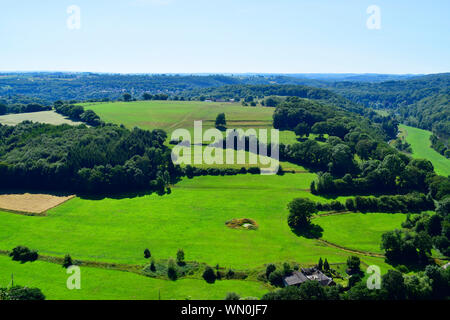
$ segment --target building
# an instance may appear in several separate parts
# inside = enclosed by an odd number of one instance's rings
[[[317,281],[323,286],[330,286],[335,285],[333,279],[327,276],[321,271],[318,268],[314,267],[312,268],[302,268],[301,271],[295,271],[289,276],[283,277],[283,282],[285,286],[298,286],[305,282],[310,281]]]

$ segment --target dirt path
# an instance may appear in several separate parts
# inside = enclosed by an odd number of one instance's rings
[[[318,242],[327,246],[335,248],[351,253],[373,257],[377,257],[384,258],[385,256],[381,254],[370,252],[362,251],[354,249],[347,248],[330,242],[323,239],[316,239]]]

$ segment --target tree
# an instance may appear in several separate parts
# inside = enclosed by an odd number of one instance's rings
[[[154,260],[152,259],[150,266],[150,270],[153,272],[157,271],[156,270],[156,268]]]
[[[144,258],[147,259],[151,258],[151,253],[149,249],[147,247],[144,251]]]
[[[406,295],[406,287],[404,281],[403,275],[399,272],[394,270],[389,270],[386,274],[382,276],[382,295],[388,300],[401,300],[405,299]]]
[[[3,115],[7,113],[8,109],[6,105],[1,103],[0,104],[0,115]]]
[[[288,203],[288,208],[290,213],[288,217],[288,225],[293,229],[301,229],[309,225],[310,221],[310,217],[317,212],[317,208],[314,202],[309,199],[305,198],[297,198]]]
[[[180,266],[185,265],[185,255],[183,249],[178,249],[177,254],[177,264],[180,265]]]
[[[276,270],[276,266],[273,264],[268,264],[266,268],[266,278],[269,279],[270,274]]]
[[[320,256],[318,264],[318,268],[319,270],[323,270],[323,261],[321,257]]]
[[[325,270],[323,271],[328,271],[330,270],[330,266],[327,260],[328,259],[325,259],[323,269]]]
[[[356,256],[350,256],[347,260],[347,264],[349,271],[350,274],[357,273],[361,272],[360,271],[360,258]]]
[[[38,255],[37,251],[33,251],[26,247],[22,246],[17,246],[19,247],[15,247],[9,255],[14,261],[20,261],[23,263],[28,262],[32,262],[38,259]]]
[[[301,122],[295,127],[294,131],[297,136],[302,137],[305,135],[308,137],[311,131],[311,129],[309,125],[307,123]]]
[[[225,127],[226,125],[226,118],[224,113],[220,113],[216,118],[215,124],[216,128]]]
[[[274,286],[281,287],[284,285],[283,282],[283,274],[280,270],[276,270],[272,272],[269,277],[269,282]]]
[[[207,266],[202,276],[203,276],[204,280],[208,283],[214,283],[216,279],[216,275],[213,269],[209,266]]]
[[[168,264],[168,275],[169,279],[174,280],[178,279],[177,278],[177,274],[176,267],[175,263],[173,259],[169,259]]]
[[[73,265],[73,262],[71,257],[68,253],[67,256],[66,254],[63,262],[63,266],[64,268],[68,268]]]
[[[124,96],[123,97],[124,101],[128,102],[131,101],[132,97],[131,94],[127,93],[126,93],[122,95]]]
[[[34,300],[38,301],[45,300],[45,296],[40,289],[36,288],[31,288],[19,286],[14,286],[14,287],[4,290],[3,291],[0,287],[0,300],[27,300],[34,301]]]
[[[144,93],[142,96],[143,100],[152,100],[153,97],[154,96],[148,93]]]

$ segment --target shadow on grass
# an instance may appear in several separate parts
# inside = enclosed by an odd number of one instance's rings
[[[323,234],[324,229],[321,226],[313,224],[308,224],[310,225],[301,228],[293,229],[292,230],[297,236],[306,237],[304,238],[310,239],[314,239],[321,238]]]

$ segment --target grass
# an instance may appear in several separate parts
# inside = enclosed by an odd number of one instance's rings
[[[216,281],[213,285],[199,279],[182,279],[174,281],[150,278],[132,273],[86,267],[81,267],[81,290],[69,290],[66,286],[67,277],[71,276],[66,274],[66,270],[59,265],[46,262],[38,261],[31,263],[22,264],[13,261],[8,257],[0,255],[0,287],[5,287],[11,282],[11,274],[14,274],[14,283],[19,285],[40,288],[48,300],[121,300],[125,299],[136,300],[158,300],[160,295],[162,300],[206,299],[211,300],[223,300],[228,292],[235,292],[244,297],[249,296],[261,298],[268,290],[263,284],[253,281],[232,280]]]
[[[322,238],[332,243],[343,247],[350,248],[362,251],[378,253],[384,253],[380,248],[382,234],[388,231],[396,229],[401,229],[401,223],[406,220],[406,215],[401,213],[397,214],[381,213],[348,213],[350,214],[335,215],[320,217],[313,220],[313,222],[321,226],[324,230]]]
[[[184,248],[187,260],[240,269],[254,268],[270,262],[296,261],[304,263],[316,263],[319,257],[327,257],[330,262],[344,262],[349,253],[322,244],[313,239],[308,239],[295,235],[287,225],[287,203],[296,197],[307,197],[319,201],[327,201],[304,191],[316,175],[310,174],[288,174],[284,176],[243,175],[227,177],[198,177],[191,180],[185,179],[173,188],[172,194],[164,196],[148,195],[136,198],[92,200],[76,198],[49,211],[47,217],[30,217],[1,212],[0,249],[9,250],[18,245],[25,245],[47,255],[62,256],[69,253],[76,259],[135,264],[144,264],[143,250],[148,247],[156,259],[167,259],[174,256],[179,248]],[[225,222],[234,218],[251,218],[259,225],[258,230],[233,230],[225,226]]]
[[[430,160],[433,164],[434,167],[437,174],[441,175],[446,176],[450,175],[450,159],[445,158],[444,156],[440,154],[431,147],[430,136],[433,134],[429,131],[420,129],[403,125],[399,125],[402,133],[406,138],[407,142],[411,144],[412,150],[412,156],[415,158],[422,158]]]
[[[26,120],[30,121],[50,124],[57,125],[63,124],[76,125],[83,124],[80,122],[74,122],[57,113],[53,111],[43,111],[41,112],[12,114],[0,116],[0,124],[7,125],[12,125],[14,126]]]
[[[169,134],[169,140],[172,133],[175,129],[183,128],[189,130],[193,138],[193,131],[194,121],[198,120],[202,120],[204,130],[214,127],[216,117],[220,113],[225,113],[227,121],[227,129],[238,128],[245,130],[250,129],[272,129],[272,116],[275,109],[268,107],[244,107],[240,104],[234,103],[203,102],[197,101],[136,101],[134,102],[87,103],[81,104],[87,109],[93,110],[101,117],[103,121],[124,125],[128,128],[138,127],[149,130],[158,129],[163,129]],[[280,142],[286,144],[291,144],[297,141],[294,131],[280,131]]]

